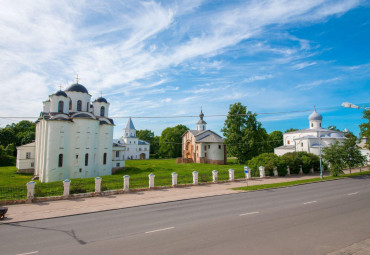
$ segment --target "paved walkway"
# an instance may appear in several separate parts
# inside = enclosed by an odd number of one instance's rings
[[[29,204],[7,205],[8,209],[7,218],[2,221],[2,223],[26,221],[82,214],[138,206],[159,203],[189,199],[236,193],[241,191],[230,190],[232,188],[246,186],[245,181],[241,182],[232,182],[216,184],[212,184],[174,188],[143,191],[108,196],[85,198],[76,199],[40,202]],[[275,183],[316,178],[318,174],[310,175],[284,177],[249,180],[248,185],[255,185]],[[354,172],[359,172],[359,168],[351,171]]]

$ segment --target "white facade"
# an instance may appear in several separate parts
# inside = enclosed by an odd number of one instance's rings
[[[29,172],[33,173],[35,161],[35,143],[33,142],[31,143],[17,147],[17,155],[16,166],[18,170],[18,172],[25,173]]]
[[[108,118],[109,104],[106,99],[100,97],[91,103],[91,96],[85,87],[77,83],[72,85],[64,91],[59,91],[52,95],[50,95],[48,100],[44,102],[44,107],[36,124],[36,138],[33,148],[31,144],[18,147],[17,168],[22,169],[32,162],[23,159],[25,153],[31,150],[31,155],[34,155],[34,174],[39,177],[41,182],[47,182],[58,181],[71,178],[83,178],[109,175],[112,173],[113,149],[112,141],[114,124],[112,119]],[[124,162],[122,156],[115,159],[124,167]],[[123,147],[118,150],[124,150]]]
[[[289,152],[299,151],[303,151],[314,154],[319,155],[321,146],[321,149],[337,142],[342,143],[347,139],[343,132],[326,129],[322,129],[322,116],[314,110],[314,111],[309,117],[309,122],[310,128],[286,133],[284,133],[283,138],[284,145],[274,149],[274,153],[279,156],[283,155]]]
[[[138,137],[136,137],[136,129],[130,117],[129,119],[125,129],[123,131],[123,135],[121,139],[114,140],[114,143],[120,146],[124,146],[126,148],[124,153],[124,159],[149,159],[150,148],[150,144],[148,142],[141,140],[140,141]]]

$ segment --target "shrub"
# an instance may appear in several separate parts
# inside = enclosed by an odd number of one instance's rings
[[[263,153],[253,158],[247,162],[247,164],[251,169],[251,176],[255,177],[259,176],[259,166],[264,166],[265,168],[265,172],[266,176],[273,176],[273,171],[274,167],[278,165],[279,157],[273,153]]]

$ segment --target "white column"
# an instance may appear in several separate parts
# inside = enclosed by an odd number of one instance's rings
[[[212,171],[213,183],[217,183],[218,181],[218,171],[216,170],[214,170]]]
[[[172,185],[174,188],[177,184],[177,180],[178,174],[175,172],[173,172],[172,175]]]
[[[302,175],[303,175],[303,172],[302,165],[300,165],[300,169],[299,174]]]
[[[245,170],[249,171],[247,172],[249,173],[245,173],[245,176],[247,180],[250,179],[251,179],[251,169],[247,166],[245,166],[244,169]]]
[[[70,194],[70,185],[71,181],[68,179],[67,179],[63,181],[64,191],[63,196],[69,196]]]
[[[35,183],[34,181],[31,181],[26,184],[27,188],[27,200],[31,201],[34,197]]]
[[[266,177],[265,176],[265,167],[264,166],[260,166],[259,169],[261,179],[262,178]]]
[[[95,180],[95,191],[96,193],[100,193],[101,191],[101,186],[102,178],[98,177],[96,177]]]
[[[273,172],[274,172],[274,176],[277,177],[278,177],[278,174],[277,167],[274,167]]]
[[[234,181],[235,180],[234,175],[234,169],[230,169],[228,170],[229,172],[229,181]]]
[[[123,190],[125,191],[129,191],[129,182],[130,176],[128,175],[124,175],[126,176],[123,176],[124,183],[123,184]]]
[[[288,164],[287,169],[287,176],[288,176],[292,175],[290,173],[290,168]]]
[[[198,172],[197,171],[193,171],[192,173],[193,177],[193,183],[194,185],[198,185]]]
[[[151,173],[151,174],[148,175],[149,179],[149,188],[154,188],[154,183],[155,175]]]

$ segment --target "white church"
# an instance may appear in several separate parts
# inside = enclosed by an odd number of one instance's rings
[[[136,135],[136,130],[131,118],[129,118],[128,122],[125,129],[123,131],[123,136],[119,139],[114,139],[113,144],[118,147],[120,146],[124,146],[126,148],[125,153],[125,158],[126,160],[133,159],[149,159],[150,145],[149,143],[143,140],[140,140]]]
[[[124,167],[125,146],[113,145],[113,130],[114,124],[113,120],[109,118],[109,103],[105,98],[100,97],[91,102],[91,96],[86,88],[77,82],[71,85],[64,91],[61,90],[49,96],[49,99],[43,102],[43,109],[36,123],[36,138],[34,143],[18,147],[17,162],[17,167],[19,170],[26,169],[34,169],[34,174],[42,182],[60,181],[70,178],[82,178],[111,175],[114,168]]]
[[[289,152],[295,152],[303,151],[314,154],[319,155],[320,153],[320,148],[328,147],[330,144],[334,144],[336,142],[343,143],[346,138],[343,132],[327,129],[322,129],[322,115],[320,114],[314,108],[314,112],[309,116],[309,128],[307,129],[284,133],[283,138],[283,146],[278,147],[274,149],[274,153],[279,156],[283,155]]]

